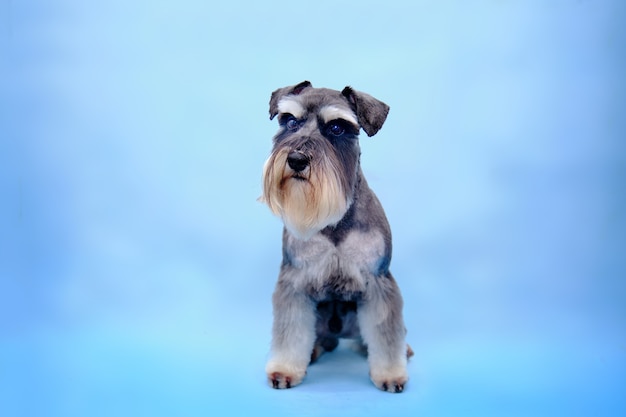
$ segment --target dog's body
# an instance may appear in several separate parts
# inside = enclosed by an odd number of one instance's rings
[[[270,119],[278,115],[281,129],[275,137],[273,150],[265,165],[263,199],[285,224],[283,236],[283,258],[278,281],[273,297],[274,315],[272,354],[266,368],[269,382],[274,388],[289,388],[300,383],[305,375],[307,366],[324,352],[334,350],[340,338],[357,339],[367,351],[371,378],[377,387],[385,391],[402,392],[408,379],[406,368],[407,358],[412,353],[405,343],[405,329],[402,316],[402,297],[389,268],[391,257],[391,232],[381,204],[368,186],[360,167],[359,129],[363,128],[369,136],[374,135],[384,124],[389,107],[375,98],[347,87],[342,91],[313,88],[309,82],[276,90],[270,99]]]

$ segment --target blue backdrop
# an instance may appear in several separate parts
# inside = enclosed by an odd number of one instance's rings
[[[329,1],[165,1],[1,0],[0,13],[0,415],[11,416],[232,415],[325,415],[518,416],[625,415],[626,409],[626,196],[625,191],[626,3],[619,1]],[[280,260],[281,222],[255,199],[261,194],[261,169],[277,124],[268,120],[268,100],[272,90],[308,79],[316,86],[341,89],[348,84],[390,104],[391,114],[379,135],[361,138],[363,171],[386,209],[394,234],[393,271],[404,293],[408,340],[417,353],[410,364],[411,381],[403,395],[379,393],[368,380],[365,360],[343,348],[311,367],[303,386],[284,392],[267,388],[263,369],[270,343],[271,298]]]

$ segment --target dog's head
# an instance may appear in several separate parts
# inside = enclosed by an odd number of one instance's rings
[[[276,215],[281,217],[287,229],[298,238],[307,239],[327,226],[335,224],[341,220],[352,203],[359,170],[360,147],[357,139],[361,127],[370,137],[379,131],[387,117],[389,106],[369,95],[346,87],[341,91],[321,88],[313,88],[310,82],[305,81],[297,85],[278,89],[272,93],[270,101],[270,120],[277,116],[280,129],[274,138],[272,152],[264,166],[263,195],[262,199]]]

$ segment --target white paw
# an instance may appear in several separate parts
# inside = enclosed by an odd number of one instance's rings
[[[266,371],[269,385],[273,388],[278,389],[282,389],[291,388],[301,383],[306,373],[306,367],[302,367],[290,366],[271,361],[266,365]]]
[[[372,381],[377,387],[383,391],[394,393],[400,393],[404,391],[405,384],[408,382],[408,374],[405,367],[399,367],[395,368],[379,370],[370,372],[370,376]]]

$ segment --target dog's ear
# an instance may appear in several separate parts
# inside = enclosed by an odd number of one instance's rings
[[[305,88],[312,87],[312,84],[308,81],[304,81],[296,85],[282,88],[275,90],[272,94],[270,100],[269,105],[270,121],[278,114],[278,103],[283,96],[288,95],[297,95],[301,93]]]
[[[344,97],[346,97],[356,114],[359,123],[368,136],[373,136],[381,129],[387,117],[390,107],[381,101],[365,93],[353,90],[351,87],[347,86],[341,92]]]

